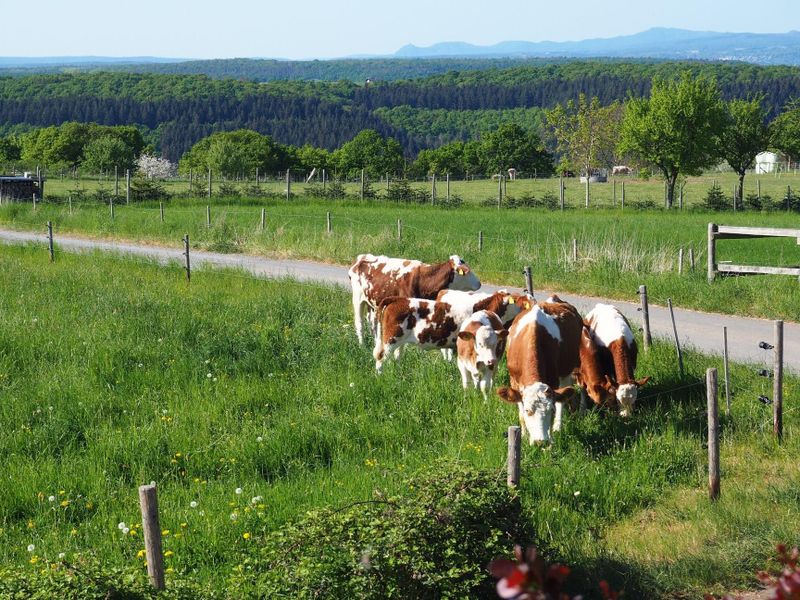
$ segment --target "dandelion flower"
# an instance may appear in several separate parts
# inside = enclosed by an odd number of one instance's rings
[[[236,488],[235,491],[236,495],[241,495],[243,490],[241,489],[243,488]]]
[[[263,497],[261,496],[256,496],[252,498],[251,499],[251,504],[255,505],[259,503],[263,500]]]
[[[353,382],[352,381],[349,385],[350,388],[354,388],[355,387],[355,383]]]
[[[209,372],[208,374],[207,372],[207,378],[211,379],[213,376],[213,374]]]
[[[251,535],[249,532],[245,532],[244,534],[243,532],[243,538],[246,540],[250,539]]]
[[[573,493],[574,497],[578,497],[581,493],[580,491],[576,491]]]
[[[172,573],[174,572],[174,568],[173,567],[169,567],[164,571],[167,573]]]
[[[29,552],[33,552],[35,549],[35,545],[33,544],[29,544],[27,547],[27,551]]]
[[[119,530],[123,530],[126,526],[126,523],[124,522],[120,522],[117,527],[118,527]]]
[[[184,522],[180,524],[180,527],[185,529],[186,528],[188,527],[188,523]]]
[[[56,498],[55,497],[54,495],[50,495],[48,498],[48,501],[52,503],[53,502],[54,502]]]
[[[190,507],[193,508],[197,508],[198,504],[198,502],[196,501],[191,501],[190,503]]]
[[[163,530],[162,531],[162,536],[168,536],[170,534],[170,530],[169,529],[165,529]]]
[[[170,557],[174,555],[174,552],[170,550],[167,550],[164,554],[165,557]]]
[[[212,381],[215,382],[219,381],[218,380],[218,378],[217,377],[213,377]]]
[[[234,521],[238,518],[238,514],[234,512],[230,514],[230,518],[233,522]]]
[[[130,531],[131,530],[127,527],[126,527],[122,529],[123,536],[124,535],[128,535]]]
[[[70,503],[70,501],[68,500],[63,500],[60,504],[61,507],[67,507]]]
[[[142,549],[137,552],[136,557],[140,559],[146,556],[146,551]]]
[[[70,532],[70,534],[74,536],[77,535],[78,532],[77,529],[73,528]]]
[[[58,554],[58,558],[59,560],[63,560],[65,558],[65,554],[66,553],[62,552]]]

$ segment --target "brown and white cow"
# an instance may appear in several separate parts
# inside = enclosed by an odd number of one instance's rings
[[[498,389],[498,395],[508,402],[517,404],[523,433],[528,430],[531,442],[549,442],[551,425],[554,431],[560,430],[563,404],[571,398],[575,390],[571,385],[573,370],[578,366],[580,337],[583,322],[575,307],[554,296],[544,303],[533,305],[531,309],[520,314],[511,327],[508,340],[507,361],[511,385]],[[553,424],[554,412],[556,418]]]
[[[631,415],[638,396],[638,388],[649,382],[649,376],[636,381],[634,374],[637,362],[638,348],[629,323],[622,313],[613,305],[598,303],[586,316],[586,329],[596,347],[595,351],[591,353],[591,344],[587,343],[581,356],[580,382],[595,403],[599,397],[604,404],[614,398],[619,406],[619,414],[624,417]],[[587,355],[585,365],[583,352]]]
[[[350,268],[348,272],[352,288],[355,330],[359,343],[363,344],[363,319],[368,316],[374,336],[376,332],[375,312],[382,300],[394,296],[434,299],[441,289],[476,290],[481,286],[479,279],[459,256],[453,254],[448,261],[432,265],[413,260],[368,254],[361,254]]]
[[[399,356],[400,347],[409,344],[414,344],[426,349],[455,350],[457,335],[462,324],[478,310],[487,310],[495,313],[502,312],[507,315],[511,312],[519,313],[519,306],[531,305],[527,296],[500,291],[478,301],[460,301],[452,304],[419,298],[390,297],[382,301],[377,312],[377,332],[373,354],[376,361],[376,370],[380,373],[384,359],[390,355]]]
[[[504,343],[508,333],[498,316],[491,311],[479,310],[463,322],[458,333],[457,346],[457,361],[459,370],[461,374],[463,387],[466,391],[471,383],[475,388],[480,390],[485,399],[492,386],[495,372],[503,351]]]

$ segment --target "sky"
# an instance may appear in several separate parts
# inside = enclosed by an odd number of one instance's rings
[[[125,4],[101,0],[37,0],[35,12],[18,13],[24,20],[24,26],[11,26],[15,16],[6,14],[0,44],[0,56],[155,56],[181,58],[269,57],[299,59],[340,57],[361,54],[389,54],[408,43],[425,46],[444,41],[463,41],[486,46],[503,40],[560,41],[631,34],[653,27],[675,27],[698,30],[765,32],[783,32],[800,28],[799,0],[772,0],[762,3],[745,0],[659,0],[646,3],[633,0],[574,0],[564,3],[551,0],[486,1],[482,0],[338,0],[263,0],[193,0],[139,0]]]

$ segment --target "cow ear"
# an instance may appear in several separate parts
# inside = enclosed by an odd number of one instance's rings
[[[495,330],[497,337],[501,340],[505,339],[508,335],[508,331],[506,329],[503,329],[499,330]]]
[[[457,334],[459,338],[465,341],[469,341],[474,340],[474,336],[471,332],[465,331],[461,331]]]
[[[605,375],[605,382],[601,385],[610,393],[615,394],[616,392],[617,384],[609,375]]]
[[[647,376],[643,378],[636,381],[637,386],[641,387],[645,385],[651,378],[650,376]]]
[[[502,399],[507,402],[514,404],[521,402],[522,398],[518,391],[514,390],[509,387],[505,386],[497,389],[497,395]]]
[[[554,392],[556,401],[562,401],[569,400],[575,393],[574,387],[570,386],[565,387],[556,389]]]

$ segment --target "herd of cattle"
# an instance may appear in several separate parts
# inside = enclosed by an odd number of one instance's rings
[[[440,350],[450,360],[455,350],[463,387],[475,386],[487,397],[499,362],[505,351],[511,386],[498,388],[497,393],[502,399],[518,406],[522,432],[528,431],[531,443],[550,441],[551,432],[560,430],[565,403],[574,408],[575,383],[598,405],[626,416],[631,415],[639,390],[649,379],[634,379],[638,349],[629,323],[613,305],[597,304],[583,319],[575,307],[555,296],[539,303],[528,293],[516,294],[501,290],[490,294],[478,292],[481,283],[469,266],[456,254],[440,264],[427,264],[420,261],[362,254],[350,268],[356,336],[364,344],[364,322],[366,318],[375,341],[373,354],[379,374],[385,359],[399,357],[401,347],[408,344]]]

